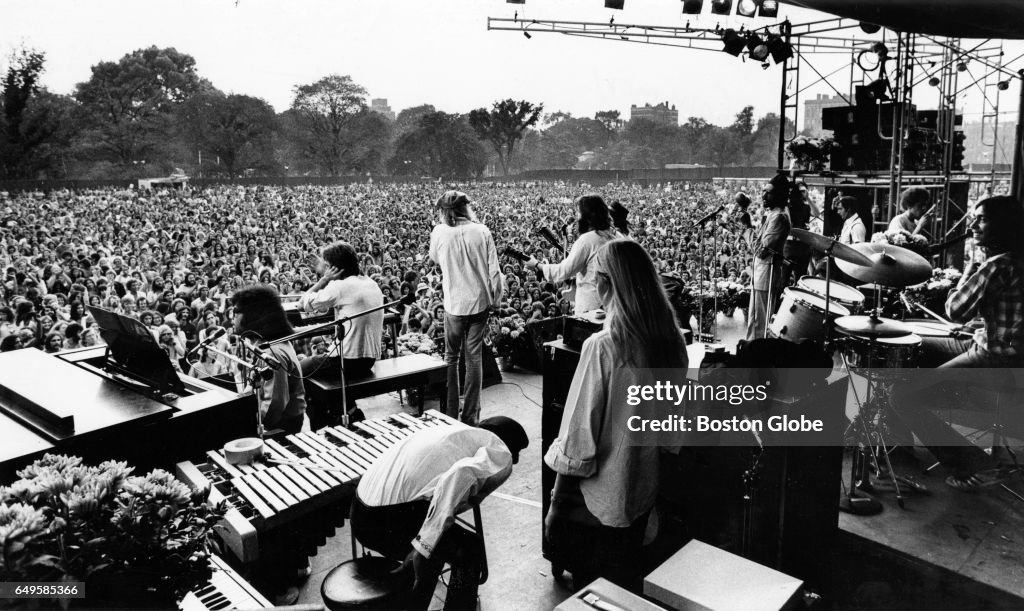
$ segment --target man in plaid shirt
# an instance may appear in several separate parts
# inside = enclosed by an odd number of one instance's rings
[[[988,256],[983,262],[971,261],[957,287],[951,291],[946,303],[947,315],[955,322],[966,323],[978,317],[984,321],[967,350],[942,364],[940,368],[987,368],[960,375],[944,372],[939,383],[928,386],[922,378],[894,390],[891,398],[895,416],[906,424],[951,473],[945,483],[960,490],[971,490],[1000,483],[1005,480],[1005,472],[998,468],[994,458],[970,442],[931,410],[950,406],[949,399],[971,396],[978,387],[1001,392],[1018,385],[1010,372],[999,368],[1024,367],[1024,208],[1012,197],[991,197],[979,203],[971,227],[977,242],[987,251]],[[978,401],[978,407],[985,409],[992,404],[991,395]]]

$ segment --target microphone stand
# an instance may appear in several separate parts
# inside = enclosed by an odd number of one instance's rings
[[[249,383],[253,389],[257,399],[256,409],[257,421],[257,435],[262,441],[264,438],[265,430],[263,422],[263,415],[261,410],[263,399],[263,385],[258,383],[260,379],[264,377],[265,373],[271,371],[268,369],[259,370],[255,362],[248,362],[234,355],[216,348],[211,345],[207,345],[206,350],[213,352],[224,357],[245,368],[249,371]]]
[[[306,336],[315,335],[322,331],[327,331],[334,328],[339,346],[339,366],[342,412],[342,425],[349,428],[350,420],[347,402],[346,383],[344,360],[344,345],[345,329],[344,324],[353,320],[372,313],[405,304],[408,297],[391,302],[350,315],[340,317],[333,321],[316,326],[310,329],[292,334],[281,338],[260,344],[261,348],[292,341]],[[413,302],[416,297],[411,294]]]

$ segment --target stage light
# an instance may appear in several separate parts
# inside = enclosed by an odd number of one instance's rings
[[[755,16],[757,9],[757,3],[753,0],[739,0],[737,7],[737,15],[744,17],[751,18]]]
[[[940,79],[937,77],[933,76],[928,80],[928,84],[933,87],[938,87],[940,83]]]
[[[700,14],[702,10],[703,6],[703,0],[682,0],[682,10],[684,14]]]
[[[525,4],[525,0],[506,0],[507,3],[512,4]]]
[[[532,38],[531,34],[527,31],[523,31],[523,35],[528,39],[530,39]]]
[[[750,33],[748,36],[747,47],[750,58],[757,61],[762,62],[769,56],[769,50],[763,39],[755,33]]]
[[[960,62],[957,64],[957,68],[958,72],[963,72],[967,71],[968,67],[966,62]]]
[[[784,40],[781,36],[774,34],[770,34],[767,39],[767,47],[772,58],[776,64],[781,63],[793,57],[794,52],[792,46]]]
[[[872,23],[864,22],[860,22],[860,27],[864,32],[868,34],[872,34],[877,33],[881,29],[880,26]]]
[[[1008,89],[1009,87],[1009,82],[1007,81],[1001,81],[997,83],[997,89],[1000,91],[1004,91]]]
[[[733,56],[739,56],[746,46],[746,41],[732,28],[726,29],[722,35],[724,46],[723,50]]]
[[[777,0],[763,0],[760,7],[759,16],[765,18],[776,18],[778,15],[779,5]]]
[[[606,9],[622,10],[624,7],[624,0],[605,0],[604,4]]]
[[[711,0],[711,10],[712,14],[728,15],[731,13],[732,5],[732,0]]]

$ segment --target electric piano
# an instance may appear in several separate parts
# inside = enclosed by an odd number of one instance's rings
[[[265,457],[251,464],[229,464],[221,449],[209,450],[197,460],[179,462],[176,467],[176,477],[196,489],[210,488],[210,502],[226,501],[230,509],[215,529],[228,548],[244,563],[254,562],[262,556],[302,558],[313,554],[343,521],[356,483],[374,460],[390,447],[419,430],[441,426],[465,426],[433,409],[418,417],[402,413],[355,423],[352,430],[342,427],[326,427],[316,432],[304,432],[265,440]]]
[[[217,556],[211,554],[210,562],[213,573],[208,583],[186,594],[177,606],[180,611],[222,611],[271,608],[273,604],[243,578],[223,560]]]

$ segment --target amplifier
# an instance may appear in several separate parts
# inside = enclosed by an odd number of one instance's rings
[[[596,310],[571,316],[566,316],[563,329],[563,342],[565,345],[575,349],[580,349],[584,341],[592,335],[602,330],[605,318],[605,312],[602,310]]]

